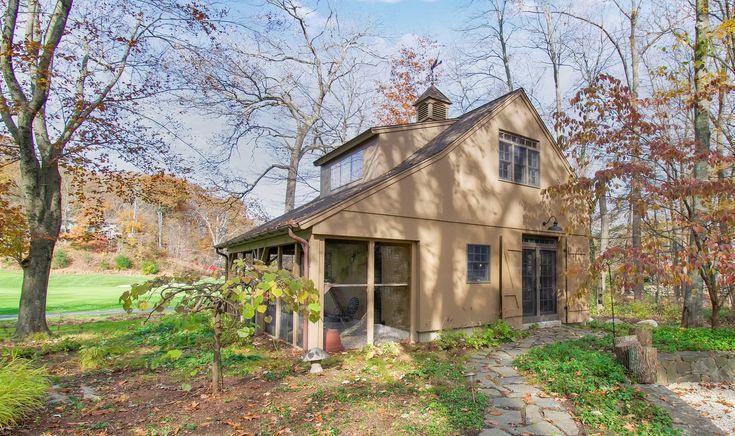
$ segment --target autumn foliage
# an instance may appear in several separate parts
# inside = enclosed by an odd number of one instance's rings
[[[420,93],[430,85],[430,68],[436,58],[431,56],[436,54],[439,45],[434,41],[427,38],[419,38],[413,46],[405,46],[400,49],[399,53],[389,60],[390,70],[390,77],[387,82],[378,84],[377,90],[381,98],[377,115],[380,123],[384,125],[393,125],[410,123],[416,115],[414,104]],[[436,70],[433,77],[436,79]]]
[[[570,202],[587,203],[591,208],[605,189],[623,205],[632,180],[639,180],[641,193],[638,202],[626,206],[638,210],[643,218],[645,237],[640,248],[632,247],[627,240],[619,241],[597,256],[593,266],[598,273],[613,264],[616,289],[630,289],[646,279],[678,289],[692,285],[694,273],[702,278],[714,312],[718,311],[735,282],[735,253],[732,242],[735,238],[735,182],[732,177],[723,177],[735,164],[732,156],[718,147],[706,152],[699,152],[691,132],[680,119],[682,112],[691,107],[694,97],[685,90],[672,87],[649,98],[637,98],[616,78],[602,74],[595,83],[579,92],[572,100],[572,109],[563,120],[572,155],[578,166],[591,174],[550,190],[551,194],[564,198]],[[703,161],[707,163],[709,177],[701,181],[694,176],[694,166]],[[693,213],[695,201],[701,206],[697,213]]]

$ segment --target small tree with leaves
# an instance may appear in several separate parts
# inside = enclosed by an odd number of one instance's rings
[[[162,312],[171,307],[179,314],[207,313],[211,315],[213,322],[212,390],[216,395],[222,388],[221,339],[225,325],[240,326],[236,334],[242,337],[249,337],[253,334],[256,314],[265,314],[269,301],[281,300],[281,304],[315,322],[319,320],[321,311],[318,291],[311,280],[301,277],[294,277],[289,271],[276,269],[258,262],[252,265],[237,259],[233,264],[229,278],[202,277],[190,275],[178,277],[162,277],[140,284],[134,284],[129,291],[124,292],[120,298],[123,307],[129,314],[136,307],[140,310],[149,312],[149,316],[157,312]],[[247,324],[229,323],[222,323],[225,317],[242,317]],[[266,315],[263,320],[268,323],[273,321]]]

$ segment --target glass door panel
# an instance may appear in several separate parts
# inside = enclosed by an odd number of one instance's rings
[[[541,250],[540,252],[539,279],[540,290],[539,288],[539,307],[541,315],[555,314],[557,310],[556,279],[556,251]]]
[[[536,249],[524,249],[522,255],[522,298],[523,316],[536,316],[537,308],[536,304],[537,298],[537,272]]]

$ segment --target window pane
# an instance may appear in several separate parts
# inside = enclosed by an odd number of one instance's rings
[[[375,246],[375,292],[374,305],[375,309],[374,322],[374,343],[380,343],[390,341],[403,341],[409,339],[410,321],[410,289],[408,285],[410,277],[410,245],[385,243],[377,242]]]
[[[539,152],[534,150],[528,150],[529,168],[529,178],[528,183],[534,185],[539,185],[539,179],[540,161]]]
[[[521,183],[526,183],[527,180],[526,175],[526,158],[527,149],[517,146],[514,149],[514,181]]]
[[[490,251],[490,247],[486,245],[479,245],[469,244],[467,247],[467,282],[485,282],[489,281],[489,271]]]
[[[330,189],[334,189],[340,186],[340,165],[338,164],[333,164],[330,168]]]
[[[363,162],[363,151],[359,151],[354,154],[351,158],[351,178],[350,176],[351,182],[362,178]]]
[[[511,180],[511,152],[512,146],[508,143],[500,142],[499,148],[500,178]]]

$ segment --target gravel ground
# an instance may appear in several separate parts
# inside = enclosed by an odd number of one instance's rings
[[[727,434],[735,434],[735,385],[723,383],[695,383],[689,382],[669,385],[668,388],[675,393],[684,401],[696,409],[703,415],[707,417]]]

